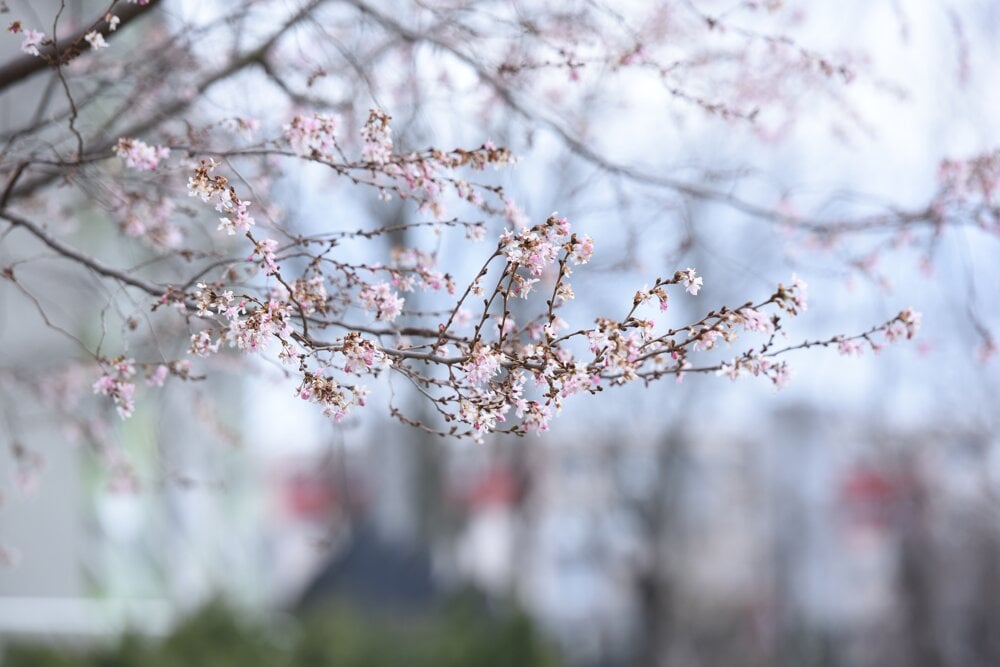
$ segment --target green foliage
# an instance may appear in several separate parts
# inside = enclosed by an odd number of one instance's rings
[[[6,667],[183,667],[385,667],[403,665],[410,667],[556,667],[559,662],[537,634],[530,620],[522,614],[488,615],[483,606],[466,597],[452,602],[435,615],[395,617],[368,615],[341,605],[310,614],[297,624],[250,622],[219,602],[210,604],[176,628],[172,634],[159,642],[126,634],[113,646],[70,652],[48,647],[21,645],[8,647],[2,664]]]

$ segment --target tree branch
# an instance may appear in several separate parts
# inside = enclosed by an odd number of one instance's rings
[[[0,92],[50,67],[52,62],[60,62],[90,30],[89,26],[102,20],[98,19],[66,38],[62,38],[58,41],[66,46],[58,47],[51,45],[39,49],[40,56],[24,55],[17,58],[0,67]],[[105,27],[97,31],[107,38],[112,37],[130,22],[153,9],[159,4],[160,0],[151,0],[144,5],[127,3],[111,11],[120,18],[119,29],[113,33]]]
[[[161,297],[166,293],[167,289],[133,276],[120,270],[109,267],[49,234],[38,224],[12,213],[3,211],[0,216],[14,225],[26,230],[47,246],[62,256],[86,267],[103,276],[115,279],[125,284],[139,289],[155,297]]]
[[[138,137],[142,136],[168,119],[176,118],[207,90],[216,83],[229,77],[254,64],[261,64],[270,50],[285,33],[305,18],[326,0],[313,0],[291,17],[260,46],[236,58],[198,82],[195,95],[180,97],[171,104],[162,108],[158,114],[144,119],[118,132],[112,137],[95,146],[88,146],[86,153],[94,155],[109,155],[119,137]],[[27,196],[61,176],[63,171],[40,175],[23,183],[12,192],[11,196],[15,199]]]

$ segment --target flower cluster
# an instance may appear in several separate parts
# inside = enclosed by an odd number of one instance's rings
[[[716,372],[717,375],[724,376],[734,381],[745,375],[765,377],[771,381],[776,388],[782,388],[787,384],[789,377],[789,367],[785,361],[777,362],[770,358],[752,352],[728,362],[723,362]]]
[[[134,401],[135,384],[130,380],[136,373],[135,363],[133,359],[119,358],[111,361],[108,365],[102,365],[102,374],[92,387],[94,393],[112,398],[117,412],[122,419],[128,418],[133,414],[135,406]]]
[[[498,186],[475,185],[454,175],[454,171],[463,168],[482,170],[488,165],[499,167],[516,161],[509,150],[487,142],[477,149],[469,150],[458,148],[448,151],[433,149],[418,152],[398,153],[394,144],[390,116],[381,110],[371,109],[361,129],[361,160],[353,163],[342,153],[336,138],[337,120],[330,115],[295,116],[284,127],[284,137],[296,154],[328,165],[341,174],[351,174],[352,181],[377,188],[381,199],[388,200],[394,195],[417,202],[421,210],[432,213],[439,220],[445,217],[445,194],[454,194],[464,201],[492,213],[495,209],[484,198],[484,192],[491,192],[504,202],[505,207],[514,207]]]
[[[653,324],[651,320],[632,320],[625,325],[606,318],[598,318],[595,328],[588,333],[589,350],[594,354],[594,364],[601,373],[610,376],[618,384],[636,380],[640,362],[640,356],[643,346],[650,340]]]
[[[26,31],[19,21],[14,21],[7,27],[8,31],[14,34],[23,33],[23,38],[21,46],[21,51],[29,55],[40,56],[38,47],[45,45],[49,41],[44,32],[27,29]]]
[[[938,177],[941,190],[931,205],[932,211],[940,224],[947,216],[967,215],[981,226],[995,232],[1000,230],[1000,150],[995,150],[962,160],[943,160],[939,167]]]
[[[327,308],[328,295],[325,287],[323,275],[314,275],[308,278],[298,278],[291,284],[292,290],[291,298],[297,306],[302,308],[305,315],[311,315],[318,312],[325,312]],[[280,293],[284,286],[278,286],[274,289]]]
[[[264,270],[266,275],[273,275],[278,273],[279,267],[276,262],[275,254],[278,248],[278,241],[271,239],[265,239],[258,241],[254,241],[254,250],[249,259],[259,263],[260,267]]]
[[[306,371],[297,390],[298,396],[302,399],[322,406],[323,414],[339,422],[343,420],[352,406],[364,406],[367,393],[367,389],[359,386],[345,386],[330,378],[323,372],[310,372]]]
[[[769,316],[759,310],[749,306],[746,306],[730,313],[730,317],[732,321],[741,325],[745,331],[769,334],[773,333],[776,329],[777,324],[775,320],[774,316]]]
[[[211,158],[207,160],[201,160],[194,173],[188,180],[188,196],[198,196],[203,202],[210,203],[213,199],[217,200],[215,208],[218,212],[228,214],[220,219],[219,230],[224,230],[230,235],[234,235],[237,231],[248,232],[251,227],[255,225],[255,219],[248,213],[251,202],[241,199],[234,188],[229,183],[228,179],[220,175],[212,175],[218,164]]]
[[[344,372],[357,375],[374,372],[381,368],[386,362],[386,356],[375,343],[362,337],[359,332],[350,332],[341,340],[341,351],[346,361],[343,367]]]
[[[298,155],[328,161],[335,160],[335,152],[338,148],[335,136],[335,131],[337,127],[337,120],[334,116],[326,114],[315,114],[311,116],[296,116],[287,124],[283,126],[284,135],[290,146]]]
[[[807,303],[808,289],[807,284],[797,276],[793,274],[790,288],[779,284],[776,300],[778,306],[793,316],[801,313],[807,310],[808,302]]]
[[[525,228],[516,234],[508,229],[501,237],[500,245],[502,253],[510,264],[527,268],[533,276],[541,276],[546,267],[556,260],[561,249],[566,250],[569,260],[576,264],[582,264],[588,262],[593,252],[593,242],[587,235],[579,239],[575,234],[566,242],[571,232],[569,223],[565,217],[558,217],[558,213],[553,213],[544,223],[530,228]]]
[[[201,331],[192,337],[191,352],[202,357],[218,351],[220,343],[225,342],[245,352],[257,352],[264,348],[268,339],[274,337],[286,341],[292,333],[290,322],[293,308],[277,291],[269,298],[263,301],[244,298],[239,299],[229,290],[218,291],[202,282],[194,294],[197,300],[199,316],[215,316],[220,318],[226,327],[219,329],[218,340],[213,340],[211,331]]]
[[[151,201],[146,198],[126,195],[124,207],[119,211],[122,216],[121,228],[126,235],[137,238],[153,247],[162,248],[178,248],[183,238],[182,231],[170,221],[176,207],[172,199],[164,198],[157,201]]]
[[[124,160],[127,166],[142,171],[151,171],[156,170],[162,160],[169,158],[170,154],[170,148],[163,146],[151,146],[140,140],[132,138],[122,137],[117,142],[113,149],[116,156]]]
[[[360,303],[366,310],[375,312],[376,320],[392,322],[401,314],[405,300],[396,294],[389,283],[380,282],[373,285],[364,285],[359,292],[358,297]]]
[[[87,41],[91,48],[96,51],[109,46],[106,41],[102,33],[95,31],[89,31],[84,37],[85,41]]]
[[[919,329],[922,318],[921,313],[915,311],[911,308],[907,308],[902,311],[891,321],[885,330],[885,337],[890,343],[902,340],[908,340],[913,338]]]
[[[703,280],[701,277],[697,276],[695,270],[691,268],[688,268],[682,271],[675,277],[680,280],[684,285],[687,292],[692,295],[697,295],[703,284]]]
[[[220,219],[219,230],[224,230],[230,235],[234,235],[237,231],[246,232],[255,224],[254,218],[250,215],[248,210],[251,202],[238,198],[234,188],[230,188],[217,205],[217,211],[228,214]]]
[[[393,148],[392,132],[390,124],[390,117],[380,110],[370,109],[368,118],[364,124],[361,131],[363,142],[362,157],[365,161],[379,165],[383,165],[389,162],[392,156]]]
[[[227,178],[221,175],[214,175],[214,171],[218,165],[213,158],[206,160],[201,160],[199,165],[195,168],[194,175],[189,177],[187,185],[189,196],[195,196],[205,203],[209,203],[213,197],[225,192],[229,186],[229,182]]]
[[[455,291],[455,285],[450,275],[435,270],[436,258],[432,255],[414,248],[395,248],[392,252],[393,267],[390,271],[392,278],[393,285],[402,291],[413,291],[414,287],[418,286],[426,290],[438,291],[443,289],[452,295]]]
[[[272,336],[283,340],[288,338],[292,332],[290,323],[292,312],[291,306],[286,302],[275,298],[271,298],[248,311],[245,318],[237,318],[230,321],[229,329],[223,332],[223,338],[228,340],[230,344],[245,352],[255,352],[261,349]]]
[[[479,344],[470,352],[467,362],[462,366],[466,382],[473,386],[480,386],[486,384],[500,371],[502,358],[499,352],[491,346]]]

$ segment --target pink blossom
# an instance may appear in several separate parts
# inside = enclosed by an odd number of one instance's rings
[[[517,229],[521,229],[527,226],[528,222],[527,217],[521,208],[512,200],[506,199],[504,202],[504,208],[503,213],[505,218]]]
[[[369,111],[369,116],[361,131],[364,144],[362,154],[364,160],[380,165],[388,163],[391,159],[393,148],[392,132],[389,123],[390,117],[383,112],[373,109]]]
[[[360,291],[358,295],[359,300],[364,308],[369,311],[376,311],[376,320],[392,322],[401,314],[405,300],[394,293],[389,283],[382,282],[374,285],[365,285]]]
[[[324,114],[315,114],[311,117],[296,116],[287,124],[283,128],[286,140],[297,154],[307,157],[312,157],[328,161],[334,161],[337,147],[335,136],[335,132],[338,122],[335,116]]]
[[[574,237],[569,254],[569,259],[575,264],[579,265],[587,263],[592,257],[594,247],[592,238],[586,234],[579,238]]]
[[[159,165],[160,161],[167,159],[170,155],[170,148],[163,146],[151,146],[140,140],[131,138],[121,137],[114,147],[114,152],[119,158],[123,159],[128,167],[143,171],[154,171]]]
[[[716,372],[716,375],[726,377],[733,381],[737,380],[740,375],[741,369],[740,365],[735,362],[725,362],[721,363],[719,368]]]
[[[722,335],[720,332],[713,329],[707,329],[701,331],[696,337],[696,339],[691,348],[696,351],[700,351],[709,350],[715,347],[717,341]]]
[[[196,196],[207,204],[216,195],[226,192],[228,185],[228,180],[223,176],[214,176],[213,173],[218,164],[211,158],[201,161],[200,165],[196,167],[194,175],[189,177],[187,185],[189,196]]]
[[[599,376],[592,376],[585,365],[580,363],[575,363],[571,372],[562,375],[561,380],[560,396],[564,398],[594,388],[599,382]]]
[[[101,376],[92,384],[93,393],[111,397],[119,416],[123,419],[130,417],[134,411],[134,397],[135,385],[128,380],[135,374],[134,360],[129,359],[120,359],[111,364],[110,368],[104,369]]]
[[[109,46],[106,41],[102,33],[95,31],[89,31],[84,37],[93,50],[99,50],[103,48],[107,48]]]
[[[354,373],[369,372],[382,366],[386,361],[386,355],[372,342],[365,339],[357,332],[351,332],[342,339],[341,350],[346,359],[344,369],[345,373]]]
[[[543,404],[536,401],[523,401],[518,401],[517,411],[517,415],[522,418],[522,424],[528,432],[534,432],[539,435],[549,429],[549,423],[552,417],[552,412],[551,407],[547,404]]]
[[[255,243],[255,248],[253,253],[249,259],[258,262],[267,275],[273,275],[278,273],[279,269],[278,265],[276,264],[275,253],[278,247],[278,242],[273,239],[264,239]]]
[[[162,387],[169,372],[169,368],[165,364],[161,364],[156,367],[154,372],[146,378],[147,385],[151,386]]]
[[[489,382],[499,371],[501,366],[501,356],[493,347],[480,344],[470,355],[468,360],[463,367],[467,382],[475,387]]]
[[[678,273],[682,280],[687,292],[692,295],[697,295],[703,284],[703,279],[695,274],[695,270],[691,268],[688,268]]]
[[[838,349],[839,353],[845,356],[861,356],[864,348],[864,345],[861,340],[855,340],[845,339],[838,342]]]
[[[206,357],[213,353],[219,352],[219,341],[213,341],[211,334],[207,331],[201,331],[191,337],[190,351],[194,354],[201,357]]]
[[[788,291],[788,295],[795,307],[792,311],[795,314],[806,311],[808,307],[808,285],[796,275],[793,274],[791,287]]]
[[[465,234],[467,239],[474,242],[479,242],[485,239],[486,233],[485,225],[479,224],[465,226]]]
[[[482,401],[462,400],[459,405],[459,418],[472,426],[476,434],[480,435],[496,428],[497,423],[505,421],[505,416],[510,407],[507,403],[500,401]]]
[[[218,211],[230,214],[229,216],[220,218],[219,230],[225,230],[228,235],[233,235],[238,231],[246,233],[256,222],[248,211],[251,202],[240,199],[232,189],[222,199],[216,207]]]
[[[771,333],[774,331],[774,324],[771,318],[757,310],[750,307],[741,308],[737,313],[741,320],[745,330],[754,332]]]
[[[519,264],[526,267],[534,276],[540,276],[546,267],[558,258],[558,246],[540,234],[537,228],[525,229],[515,236],[509,231],[505,232],[501,240],[503,247],[503,252],[509,262]]]
[[[538,283],[540,279],[534,278],[530,279],[514,273],[511,280],[513,291],[519,298],[526,299],[531,291],[534,285]]]
[[[40,53],[38,47],[42,45],[46,40],[45,32],[30,30],[24,30],[24,35],[21,47],[21,51],[27,54],[39,57]]]
[[[308,315],[325,309],[328,297],[322,276],[316,275],[306,279],[297,279],[293,284],[293,293],[292,295],[297,303],[305,312]]]

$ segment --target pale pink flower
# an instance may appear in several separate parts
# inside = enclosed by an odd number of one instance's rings
[[[790,297],[796,307],[798,312],[803,312],[807,310],[808,306],[808,284],[793,273],[792,280],[792,285],[790,291]]]
[[[692,346],[692,350],[699,351],[709,350],[714,348],[718,339],[723,336],[720,332],[713,329],[707,329],[700,332],[697,336],[695,341]]]
[[[219,349],[219,341],[213,341],[211,334],[207,331],[201,331],[191,337],[190,351],[194,354],[201,357],[206,357],[213,353],[217,353]]]
[[[154,372],[146,378],[147,385],[151,386],[162,387],[169,373],[169,369],[165,364],[161,364],[156,367]]]
[[[257,261],[264,270],[267,275],[273,275],[278,273],[279,269],[278,265],[276,264],[275,253],[278,247],[278,242],[273,239],[263,239],[255,244],[255,248],[253,253],[249,259],[252,261]]]
[[[170,155],[170,148],[163,146],[151,146],[140,140],[123,137],[118,140],[113,150],[118,157],[124,160],[127,166],[142,171],[151,171],[156,169],[161,161],[167,159]]]
[[[594,247],[592,238],[587,235],[583,235],[575,240],[572,244],[569,256],[570,261],[578,265],[587,263],[592,257]]]
[[[376,311],[376,320],[392,322],[401,314],[405,300],[392,291],[390,284],[382,282],[374,285],[365,285],[360,291],[358,295],[359,300],[364,308],[369,311]]]
[[[517,406],[517,415],[522,418],[522,424],[528,432],[534,432],[539,435],[549,429],[549,423],[552,417],[552,412],[551,407],[547,404],[543,404],[536,401],[528,401],[520,400]]]
[[[95,31],[89,31],[84,37],[93,50],[99,50],[103,48],[107,48],[109,46],[106,41],[102,33]]]
[[[771,333],[774,331],[774,324],[771,318],[765,314],[753,308],[747,307],[739,310],[738,314],[744,327],[748,331]]]
[[[134,411],[134,397],[135,385],[128,380],[135,374],[134,360],[129,359],[121,359],[113,364],[110,369],[104,369],[101,376],[93,383],[92,388],[94,393],[111,397],[119,416],[123,419],[130,417]]]
[[[690,295],[697,295],[703,284],[703,279],[696,275],[695,269],[688,268],[678,273],[679,273],[686,290]]]
[[[250,202],[239,198],[233,190],[229,190],[227,195],[223,196],[222,201],[216,206],[216,210],[229,214],[229,216],[220,218],[219,230],[225,230],[228,235],[233,235],[238,231],[246,233],[255,224],[255,220],[249,213]]]
[[[364,160],[380,165],[388,163],[392,156],[393,147],[392,132],[389,124],[390,118],[386,113],[373,109],[369,111],[369,116],[361,131],[363,142],[362,156]]]
[[[474,386],[482,385],[490,381],[499,371],[501,367],[501,356],[493,347],[480,344],[470,355],[468,360],[463,367],[467,382]]]
[[[861,340],[845,340],[838,341],[838,350],[841,355],[848,356],[861,356],[864,348],[864,345]]]
[[[294,151],[300,155],[330,161],[334,160],[337,147],[335,133],[338,122],[335,116],[324,114],[315,114],[311,116],[295,116],[290,123],[283,126],[285,137]]]
[[[46,40],[46,36],[42,31],[29,30],[24,30],[24,35],[21,47],[21,51],[29,55],[38,56],[40,55],[38,48]]]
[[[343,368],[344,372],[360,374],[365,371],[369,372],[382,366],[386,361],[386,355],[372,342],[363,338],[356,332],[350,332],[342,341],[342,352],[347,360]]]

